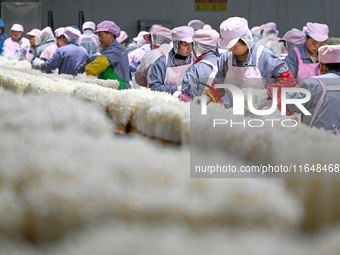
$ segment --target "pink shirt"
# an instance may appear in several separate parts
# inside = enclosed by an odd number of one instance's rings
[[[9,58],[13,59],[28,60],[29,62],[30,58],[29,53],[30,45],[30,41],[26,38],[22,37],[19,42],[15,42],[11,37],[7,39],[6,39],[4,43],[3,51],[3,55],[4,55]],[[23,57],[22,54],[25,53],[25,54]],[[26,51],[26,52],[23,51],[27,50]]]
[[[49,46],[45,49],[44,49],[40,56],[40,58],[44,60],[48,60],[51,59],[55,52],[58,48],[57,44],[54,44]]]

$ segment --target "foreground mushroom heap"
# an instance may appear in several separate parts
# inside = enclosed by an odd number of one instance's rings
[[[190,154],[189,141],[197,150],[197,155],[203,158],[207,155],[207,150],[217,149],[211,157],[217,161],[222,159],[238,167],[252,163],[266,162],[274,164],[289,160],[295,163],[310,159],[306,153],[296,157],[289,147],[294,145],[300,150],[309,149],[316,153],[320,147],[327,152],[335,149],[339,139],[316,129],[300,126],[295,129],[255,129],[250,133],[242,129],[210,129],[211,119],[203,123],[190,122],[190,107],[167,94],[153,92],[147,89],[121,91],[101,86],[95,82],[86,82],[87,77],[77,77],[46,75],[34,71],[8,67],[0,67],[0,109],[0,240],[1,254],[92,254],[250,254],[337,254],[339,247],[340,227],[334,225],[340,214],[337,207],[329,207],[340,198],[335,180],[260,178],[232,179],[189,179]],[[117,125],[129,125],[147,136],[141,136],[135,133],[124,136],[113,135]],[[232,113],[214,105],[208,105],[209,118],[224,116],[228,119]],[[163,146],[146,137],[155,137],[181,144],[172,146]],[[316,231],[313,236],[301,230],[304,223],[307,229],[312,223]],[[320,155],[311,162],[326,162],[334,158]],[[309,193],[318,186],[318,199],[314,196],[315,206]],[[296,144],[297,139],[311,140],[307,143]],[[200,109],[192,105],[192,114]],[[319,215],[313,214],[319,205]],[[39,89],[27,89],[37,85]]]

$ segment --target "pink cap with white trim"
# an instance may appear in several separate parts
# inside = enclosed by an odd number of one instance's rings
[[[315,40],[319,42],[323,42],[327,40],[328,38],[329,29],[327,25],[325,24],[315,23],[309,22],[305,25],[307,25],[306,33],[307,33]]]
[[[32,36],[39,37],[41,36],[41,31],[38,29],[33,29],[29,32],[25,34]]]
[[[243,35],[245,35],[249,29],[248,26],[248,22],[246,19],[238,17],[231,17],[221,23],[220,27],[220,31],[221,37],[218,42],[221,47],[224,48],[229,49],[233,47]]]
[[[188,26],[193,28],[194,30],[203,29],[203,27],[205,24],[203,21],[199,20],[191,20],[190,22],[189,20]]]
[[[318,53],[319,58],[319,62],[324,63],[340,63],[340,45],[326,45],[328,46],[323,46],[319,48]]]
[[[137,36],[133,38],[134,41],[138,41],[145,40],[144,37],[144,35],[150,34],[146,31],[140,31]]]
[[[153,34],[163,36],[170,39],[171,41],[171,30],[165,27],[161,26],[155,26],[150,29],[150,33],[145,34],[143,37],[147,42],[150,42],[150,35]]]
[[[79,38],[81,34],[79,30],[74,28],[75,27],[67,26],[64,31],[64,35],[69,42],[74,42]]]
[[[171,35],[172,41],[181,41],[189,43],[193,42],[193,40],[192,38],[194,34],[194,30],[192,27],[186,26],[175,27],[171,32]]]
[[[276,31],[277,29],[277,25],[273,22],[268,22],[270,23],[266,23],[263,28],[264,32],[266,32],[274,30]]]
[[[211,26],[212,25],[206,24],[205,24],[202,29],[206,30],[213,29]]]
[[[218,32],[216,30],[210,29],[200,29],[194,32],[196,33],[193,36],[193,41],[197,42],[202,44],[212,46],[216,48],[219,37],[220,37]]]
[[[47,36],[51,34],[53,34],[53,33],[52,29],[48,26],[46,27],[42,30],[41,31],[41,36],[39,37],[44,38]]]
[[[285,41],[296,44],[297,45],[306,43],[305,42],[305,34],[301,31],[298,29],[294,28],[290,30],[286,32],[286,33],[282,38],[280,41]]]
[[[24,27],[22,25],[18,24],[13,24],[11,28],[11,31],[15,31],[24,32]]]
[[[82,30],[89,29],[93,30],[94,32],[95,28],[95,23],[91,21],[88,21],[84,23],[82,27]]]
[[[250,30],[252,34],[253,35],[260,34],[263,28],[259,26],[255,26]]]
[[[120,36],[117,38],[116,39],[118,43],[122,43],[124,41],[128,38],[128,34],[124,31],[121,31]]]
[[[64,33],[65,27],[59,27],[61,28],[57,28],[54,32],[56,37],[59,37],[63,35]]]

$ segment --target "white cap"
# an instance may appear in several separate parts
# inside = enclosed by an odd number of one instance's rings
[[[90,21],[88,21],[84,23],[82,27],[82,30],[88,29],[92,29],[94,31],[95,30],[95,26],[96,26],[94,22]]]
[[[24,32],[24,27],[22,25],[18,24],[13,24],[11,28],[11,31],[15,31]]]
[[[41,31],[38,29],[33,29],[29,32],[25,34],[32,36],[39,37],[41,36]]]

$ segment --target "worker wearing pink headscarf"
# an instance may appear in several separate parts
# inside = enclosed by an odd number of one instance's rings
[[[82,46],[87,50],[89,56],[90,55],[97,53],[98,49],[99,41],[98,36],[95,34],[94,33],[96,27],[95,23],[91,21],[88,21],[84,23],[82,27],[83,34],[79,37],[78,42],[78,44]]]
[[[301,30],[294,28],[286,32],[286,34],[279,40],[283,42],[288,53],[290,53],[294,48],[299,46],[305,43],[306,41],[305,35]]]
[[[127,52],[125,47],[116,40],[120,35],[121,31],[120,29],[114,22],[106,20],[97,25],[97,29],[95,32],[99,37],[101,51],[98,54],[90,55],[85,64],[86,65],[85,70],[86,74],[96,76],[101,79],[111,79],[119,81],[119,89],[129,89],[129,68],[128,57]]]
[[[327,25],[323,24],[308,22],[307,27],[305,33],[306,42],[302,45],[298,47],[291,51],[285,59],[289,69],[293,76],[298,79],[298,83],[304,79],[320,74],[319,67],[318,50],[320,47],[325,45],[325,41],[328,39],[329,29]]]
[[[69,26],[64,29],[63,38],[65,45],[57,49],[55,53],[52,58],[45,62],[37,57],[33,62],[34,67],[43,71],[51,71],[58,68],[60,74],[65,74],[76,75],[78,66],[85,62],[88,55],[86,50],[81,46],[75,44],[80,35],[80,31],[73,27]]]
[[[254,44],[247,20],[240,17],[231,17],[221,23],[220,28],[221,37],[219,41],[220,46],[229,50],[220,57],[219,64],[219,69],[216,78],[218,83],[223,84],[229,84],[234,82],[237,86],[245,88],[250,87],[254,89],[258,92],[257,97],[258,109],[269,109],[272,105],[271,98],[273,94],[273,88],[278,88],[278,109],[281,109],[281,87],[295,87],[296,84],[287,66],[273,51],[268,48],[258,44]],[[275,78],[281,78],[277,83]]]
[[[272,22],[267,22],[263,27],[263,33],[265,37],[258,41],[257,44],[263,45],[271,49],[279,56],[284,53],[285,53],[285,48],[283,44],[283,43],[280,42],[281,38],[278,37],[279,31],[278,32],[277,27],[276,23]]]
[[[40,59],[45,60],[49,60],[53,56],[55,52],[58,48],[63,46],[65,45],[64,41],[62,37],[64,33],[65,27],[60,27],[54,31],[57,42],[56,43],[49,46],[41,53],[40,58]]]
[[[301,121],[308,125],[323,128],[328,131],[338,134],[340,133],[340,45],[331,45],[329,46],[323,46],[318,49],[318,53],[320,65],[320,71],[321,75],[306,79],[296,87],[301,88],[308,89],[311,93],[311,98],[302,105],[313,115],[301,115]],[[297,99],[305,98],[306,94],[297,92],[295,93],[289,93],[287,96],[288,99]],[[288,109],[298,113],[302,113],[301,109],[292,104],[288,104]]]
[[[28,61],[32,61],[33,57],[35,54],[36,48],[40,45],[41,41],[40,38],[41,34],[41,30],[37,29],[33,29],[29,32],[25,34],[29,36],[30,43],[29,56],[27,59]]]
[[[171,30],[165,27],[161,26],[152,26],[149,33],[144,35],[144,39],[150,43],[152,50],[144,55],[143,59],[141,61],[140,65],[139,65],[135,74],[135,80],[139,86],[149,87],[148,80],[152,66],[157,59],[163,55],[167,55],[172,48],[171,44]]]
[[[205,89],[209,90],[213,83],[218,70],[217,62],[219,58],[219,56],[216,50],[219,37],[220,37],[219,33],[215,30],[211,29],[206,30],[202,29],[198,29],[195,33],[193,37],[194,45],[194,53],[196,57],[196,61],[193,65],[189,67],[185,74],[183,79],[183,83],[182,92],[189,96],[189,99],[202,94]]]
[[[192,65],[195,60],[194,56],[192,52],[193,48],[193,42],[194,28],[187,26],[180,26],[182,27],[177,27],[172,30],[171,33],[173,44],[173,49],[169,53],[159,57],[153,65],[150,72],[149,79],[149,86],[151,90],[167,92],[173,94],[177,91],[181,92],[182,88],[182,83],[184,75],[187,69]]]

